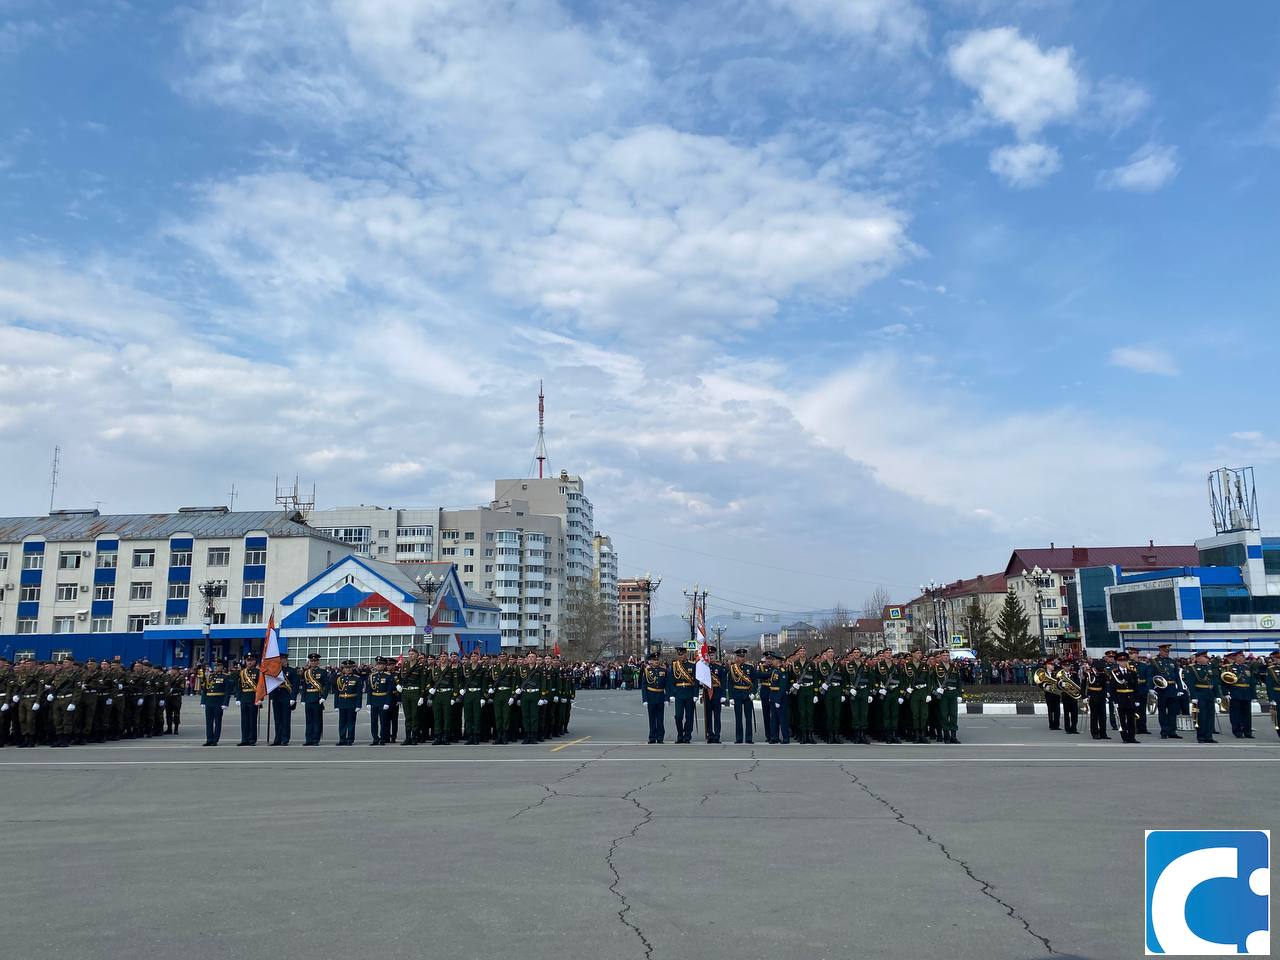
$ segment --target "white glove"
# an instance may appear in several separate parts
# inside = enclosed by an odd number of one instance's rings
[[[901,706],[905,701],[903,697],[898,697],[898,702]]]
[[[221,708],[224,712],[227,708],[228,704],[224,703]]]
[[[874,702],[874,696],[867,696],[867,701],[869,704]]]
[[[105,703],[109,706],[113,704],[113,698],[106,698]]]
[[[722,698],[721,700],[721,704],[724,705],[728,705],[728,698]]]
[[[0,712],[4,712],[9,711],[10,707],[9,703],[0,704]]]
[[[125,686],[121,683],[117,683],[117,689],[123,691]]]
[[[430,696],[436,693],[436,688],[429,688],[428,692]]]
[[[942,687],[938,687],[935,692],[938,696],[942,696],[944,694],[944,690]]]
[[[389,709],[389,704],[385,704],[381,707],[384,711]]]
[[[485,705],[486,701],[482,698],[479,702],[479,706],[482,707]]]
[[[932,695],[927,695],[924,702],[928,703],[932,701]]]
[[[914,687],[910,685],[906,685],[905,690],[906,694],[908,695],[913,691]]]
[[[136,704],[138,706],[142,706],[145,700],[141,697],[137,699]]]
[[[39,711],[40,707],[39,702],[34,702],[31,707],[32,711]]]
[[[76,708],[75,704],[72,703],[67,705],[67,712],[75,712]]]
[[[829,685],[827,683],[823,683],[820,687],[821,692],[825,692],[829,689]]]
[[[162,706],[166,703],[164,699],[158,699],[157,704],[158,706]]]
[[[523,692],[522,688],[516,688],[514,692],[517,696],[522,694]]]
[[[843,703],[847,701],[847,697],[842,695],[841,699],[841,703]]]
[[[16,694],[12,696],[12,702],[17,704],[20,700],[20,696]]]
[[[493,687],[489,687],[487,691],[488,694],[491,695],[495,692]]]
[[[669,700],[670,703],[673,704],[675,703],[675,697],[670,697]]]
[[[819,697],[815,695],[813,698],[813,703],[816,704],[819,702]]]
[[[53,702],[54,698],[54,695],[50,693],[46,695],[46,698],[47,702]],[[141,703],[141,701],[138,702]]]
[[[879,694],[882,696],[886,696],[887,692],[886,688],[880,686],[879,690]]]
[[[417,706],[423,706],[424,704],[424,698],[420,697],[417,700]]]
[[[514,697],[508,699],[508,704],[509,706],[513,706],[515,702],[515,701]]]
[[[544,706],[547,705],[548,701],[546,699],[542,699],[538,702],[540,706]]]
[[[399,692],[403,692],[403,686],[397,683],[396,687],[396,691]]]

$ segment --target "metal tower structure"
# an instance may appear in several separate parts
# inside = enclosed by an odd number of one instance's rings
[[[540,379],[538,401],[538,426],[537,441],[534,454],[534,459],[537,465],[539,479],[544,478],[544,469],[548,457],[545,442],[545,399],[542,380]]]
[[[276,481],[276,502],[283,507],[290,516],[297,516],[305,520],[315,505],[315,489],[314,485],[309,495],[300,490],[299,478],[295,475],[292,487],[282,487],[277,476]]]
[[[1215,531],[1218,535],[1249,530],[1260,530],[1260,520],[1254,482],[1254,472],[1252,466],[1239,468],[1222,467],[1214,470],[1208,476],[1209,493]]]

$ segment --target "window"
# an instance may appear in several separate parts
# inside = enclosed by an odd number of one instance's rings
[[[53,650],[51,656],[52,662],[57,663],[70,659],[72,656],[72,651],[68,649]]]
[[[494,548],[486,548],[483,555],[487,558],[490,558],[494,556]]]
[[[170,567],[190,567],[192,564],[192,551],[188,550],[176,550],[171,552],[170,557]]]
[[[63,570],[78,570],[81,566],[82,557],[80,551],[61,551],[59,554],[58,569]]]
[[[169,626],[182,625],[185,621],[185,617],[181,615],[170,615],[165,617],[165,624]]]
[[[152,568],[155,564],[155,551],[152,549],[134,550],[132,557],[132,564],[134,568]]]
[[[1247,562],[1247,553],[1245,545],[1240,543],[1236,543],[1205,549],[1199,551],[1201,566],[1232,566],[1237,567],[1244,566]]]
[[[343,527],[341,528],[317,528],[318,532],[329,536],[342,542],[359,547],[363,550],[370,538],[370,527]]]
[[[189,599],[189,583],[170,583],[168,586],[168,600],[185,600]]]
[[[142,633],[149,624],[151,618],[147,615],[132,615],[128,616],[127,629],[129,633]]]
[[[389,537],[389,529],[380,529],[378,532],[378,536],[384,539]]]
[[[78,597],[79,592],[78,585],[74,583],[58,583],[56,586],[56,601],[75,601]]]
[[[4,571],[8,569],[8,552],[0,552],[0,571]]]
[[[225,625],[227,621],[227,616],[225,612],[214,613],[209,621],[213,625]]]
[[[39,602],[40,598],[41,588],[39,584],[28,584],[20,586],[19,599],[20,602]]]
[[[1177,617],[1174,591],[1172,587],[1112,593],[1110,598],[1112,618],[1116,623],[1130,621],[1173,621]]]
[[[457,541],[459,538],[459,531],[455,530],[442,530],[440,534],[442,541]]]
[[[470,564],[466,564],[463,568],[463,573],[470,573],[474,572],[474,565]]]
[[[112,619],[109,617],[97,617],[92,619],[91,628],[91,632],[96,633],[106,633],[111,631],[112,625]]]
[[[141,600],[150,600],[152,597],[152,582],[139,582],[131,585],[130,592],[130,600],[136,601]]]
[[[493,542],[495,537],[494,532],[486,532],[484,538],[486,542]]]
[[[372,607],[337,608],[315,608],[308,610],[308,623],[346,623],[369,622],[385,622],[389,617],[389,608],[374,606]]]
[[[385,546],[378,546],[378,555],[387,555],[389,551],[389,547]]]
[[[113,601],[115,596],[115,584],[100,584],[95,586],[93,597],[94,601]]]
[[[464,535],[464,540],[469,541],[475,541],[475,533],[472,531],[467,531]]]
[[[245,624],[263,624],[263,614],[260,612],[255,612],[253,613],[247,613],[242,616],[242,622]]]
[[[36,633],[36,618],[19,618],[17,621],[17,632],[19,635]],[[31,656],[26,659],[32,659]]]
[[[74,628],[75,620],[74,616],[59,616],[54,618],[53,623],[53,632],[56,634],[68,634],[74,632]]]
[[[436,622],[443,624],[456,624],[456,612],[452,610],[442,609],[437,612]]]
[[[243,586],[243,598],[263,598],[265,595],[265,585],[264,581],[246,581]]]
[[[230,562],[230,547],[209,547],[207,551],[207,565],[211,567],[228,566]]]
[[[492,573],[494,568],[492,564],[487,564],[484,568],[484,573]]]
[[[267,551],[264,549],[255,549],[253,550],[246,550],[245,554],[244,565],[249,566],[259,566],[267,564]]]
[[[22,570],[43,570],[43,554],[35,553],[23,554]]]
[[[397,538],[424,537],[430,538],[433,527],[427,526],[406,526],[397,528]]]
[[[456,556],[458,548],[456,547],[447,547],[440,550],[442,556]]]
[[[99,552],[96,556],[95,564],[98,569],[116,569],[118,565],[118,553],[115,551],[107,551],[105,552]]]

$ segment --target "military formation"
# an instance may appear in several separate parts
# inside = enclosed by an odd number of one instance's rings
[[[1123,743],[1138,743],[1138,736],[1149,735],[1149,718],[1155,717],[1161,739],[1183,739],[1177,728],[1178,716],[1190,716],[1198,743],[1216,743],[1220,715],[1226,718],[1231,735],[1239,739],[1254,739],[1253,706],[1263,688],[1270,702],[1270,718],[1276,733],[1280,737],[1280,721],[1275,704],[1280,703],[1280,649],[1263,659],[1250,662],[1240,650],[1218,659],[1201,650],[1181,659],[1170,656],[1170,644],[1160,644],[1155,657],[1146,657],[1134,647],[1126,651],[1107,651],[1101,659],[1058,660],[1050,657],[1034,676],[1044,691],[1050,729],[1076,735],[1081,707],[1088,711],[1091,736],[1097,740],[1112,739],[1107,729],[1118,730]]]
[[[732,705],[734,743],[756,743],[754,703],[760,702],[764,742],[772,744],[857,743],[958,743],[958,706],[963,697],[963,682],[959,670],[947,654],[895,654],[887,649],[865,654],[859,647],[840,657],[829,646],[812,659],[803,645],[786,657],[767,651],[759,662],[750,662],[746,648],[736,649],[730,662],[723,661],[714,647],[702,670],[689,649],[667,662],[651,653],[642,671],[640,684],[649,719],[649,744],[666,741],[666,709],[674,708],[675,743],[692,743],[699,705],[702,713],[702,736],[709,744],[722,742],[722,712]]]
[[[53,664],[28,660],[13,664],[0,657],[0,746],[34,747],[41,744],[55,747],[178,734],[187,676],[183,670],[157,668],[144,659],[127,668],[118,661],[88,660],[81,664],[69,658]]]
[[[241,747],[257,745],[261,708],[271,707],[272,746],[288,746],[292,740],[293,716],[300,704],[303,709],[303,746],[322,744],[327,708],[336,713],[337,746],[355,745],[363,719],[367,720],[369,745],[419,745],[536,743],[567,734],[577,687],[571,668],[555,656],[457,654],[431,656],[412,649],[402,658],[378,658],[371,666],[344,659],[336,670],[321,665],[319,655],[311,654],[301,671],[284,662],[277,684],[263,699],[258,666],[250,661],[235,672],[218,663],[201,677],[200,694],[206,721],[206,747],[220,742],[223,713],[232,700],[239,701]]]

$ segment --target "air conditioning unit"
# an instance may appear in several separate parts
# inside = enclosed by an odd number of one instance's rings
[[[78,620],[83,621],[87,619],[89,611],[85,610],[77,610],[76,615]]]
[[[160,621],[160,610],[154,610],[150,612],[149,620],[151,625],[158,625]]]
[[[5,590],[11,590],[15,589],[15,585],[11,582],[5,584]]]
[[[79,584],[79,591],[84,594],[90,590],[90,584]]]
[[[81,551],[81,556],[87,558],[92,556],[92,551],[87,549]]]

